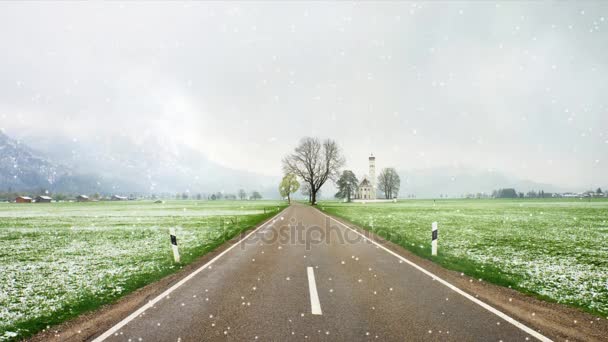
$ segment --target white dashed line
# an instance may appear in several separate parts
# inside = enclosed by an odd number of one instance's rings
[[[307,271],[309,288],[310,295],[311,309],[311,313],[314,315],[322,315],[321,307],[318,295],[315,278],[314,273],[314,267],[307,267]]]

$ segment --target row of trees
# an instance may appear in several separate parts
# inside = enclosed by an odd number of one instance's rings
[[[525,194],[522,192],[518,192],[513,188],[506,188],[504,189],[500,189],[492,191],[491,197],[496,198],[539,198],[552,197],[551,193],[546,194],[543,190],[537,192],[533,191],[530,191]]]
[[[258,200],[262,199],[262,195],[257,191],[252,191],[250,195],[243,189],[239,189],[238,194],[224,194],[221,192],[217,192],[208,196],[208,200],[223,200],[221,199],[230,200],[237,200],[237,198],[240,200]]]
[[[516,190],[512,188],[505,188],[507,189],[502,189],[494,190],[492,194],[492,197],[497,198],[517,198],[518,194]]]
[[[512,188],[506,188],[492,191],[491,197],[496,198],[550,198],[555,196],[560,197],[564,194],[559,194],[548,193],[543,190],[536,191],[532,190],[524,194],[523,192],[518,192]],[[596,191],[589,190],[581,194],[586,197],[603,197],[603,192],[601,188],[597,188]]]
[[[290,201],[292,194],[300,188],[299,179],[303,181],[302,192],[309,196],[309,202],[315,206],[321,187],[330,180],[335,182],[338,188],[337,198],[346,198],[349,202],[353,198],[358,188],[359,183],[357,178],[351,170],[339,171],[345,165],[345,160],[337,143],[330,139],[322,141],[317,138],[305,137],[300,142],[293,152],[285,157],[282,162],[285,175],[279,186],[279,193]],[[394,168],[384,168],[378,177],[378,186],[387,199],[397,197],[400,185],[400,178]]]
[[[245,200],[249,199],[254,200],[262,199],[261,194],[257,191],[253,191],[249,197],[247,193],[242,189],[240,189],[237,194],[231,193],[216,192],[209,194],[200,194],[202,193],[191,194],[187,192],[179,193],[175,194],[175,199],[188,200],[188,199],[205,200],[235,200],[239,199],[241,200]],[[151,199],[155,199],[158,197],[154,194]]]

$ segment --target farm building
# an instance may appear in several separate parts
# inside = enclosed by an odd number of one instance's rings
[[[114,195],[111,197],[112,202],[113,201],[123,201],[128,199],[128,198],[124,196]]]
[[[16,203],[32,203],[32,198],[27,196],[18,196],[15,200]]]
[[[38,196],[35,198],[35,202],[38,203],[50,203],[52,200],[53,199],[49,196]]]
[[[80,195],[76,197],[77,202],[86,202],[90,201],[89,197],[85,195]]]

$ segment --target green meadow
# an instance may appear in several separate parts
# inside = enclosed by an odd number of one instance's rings
[[[0,203],[0,307],[0,340],[17,340],[112,301],[136,289],[170,274],[243,231],[274,215],[285,206],[285,202],[271,201],[171,201],[159,204],[148,201],[119,202],[52,203],[28,204]],[[174,264],[168,230],[175,227],[181,256],[181,264]]]
[[[403,200],[396,203],[354,203],[324,202],[319,205],[324,211],[343,218],[394,242],[420,256],[431,259],[447,268],[458,271],[470,276],[512,288],[548,300],[575,306],[602,317],[608,317],[608,199],[537,199],[505,200],[497,199],[475,200],[454,199],[450,200]],[[439,223],[438,256],[431,256],[431,224],[435,221]]]

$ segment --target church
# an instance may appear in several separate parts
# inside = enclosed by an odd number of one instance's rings
[[[364,200],[375,200],[377,197],[376,179],[375,170],[375,158],[372,153],[369,158],[369,174],[364,176],[360,183],[356,194],[355,199]]]

